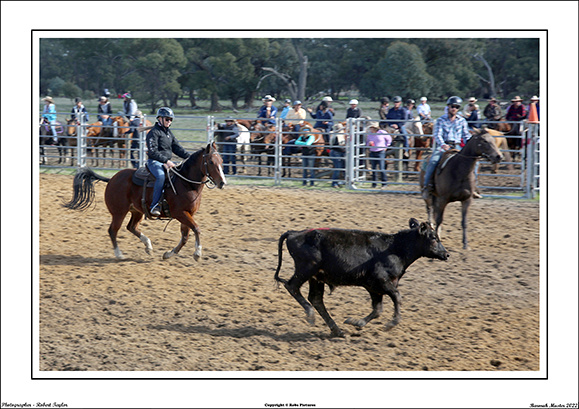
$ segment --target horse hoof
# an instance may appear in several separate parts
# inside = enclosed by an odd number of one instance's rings
[[[360,319],[355,319],[350,318],[346,319],[345,323],[360,328],[364,327],[366,324],[366,322],[364,320]]]
[[[338,328],[334,328],[333,330],[332,328],[331,335],[333,337],[338,337],[343,338],[345,337],[345,333],[343,331]]]
[[[163,254],[163,259],[165,260],[170,258],[174,255],[173,251],[168,251]]]

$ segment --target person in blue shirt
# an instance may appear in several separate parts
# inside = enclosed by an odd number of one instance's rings
[[[432,180],[432,176],[444,152],[450,149],[460,149],[462,141],[465,143],[471,136],[466,119],[458,114],[463,100],[457,96],[452,96],[447,101],[448,112],[436,120],[433,132],[434,147],[425,171],[424,182],[424,187],[422,193],[422,197],[427,201],[433,193],[434,187]]]
[[[312,108],[307,108],[308,112],[310,113],[311,117],[317,120],[314,126],[314,128],[323,130],[324,134],[323,135],[326,145],[329,143],[329,132],[333,126],[333,112],[329,109],[329,105],[327,101],[322,101],[319,107],[320,109],[314,114]]]
[[[306,186],[309,180],[310,186],[314,186],[315,172],[314,166],[315,164],[315,150],[312,146],[316,139],[315,135],[310,134],[311,130],[309,127],[302,128],[302,133],[295,142],[295,145],[301,147],[302,149],[303,181],[303,186]],[[309,175],[311,175],[311,179],[307,179]]]
[[[400,96],[396,96],[393,98],[394,106],[388,112],[385,119],[389,120],[388,125],[393,128],[398,130],[403,136],[404,141],[403,145],[405,149],[405,153],[404,154],[406,158],[409,157],[408,151],[409,145],[408,135],[404,126],[408,118],[408,113],[407,108],[402,105],[402,99]]]
[[[284,105],[280,114],[279,117],[285,120],[291,108],[292,101],[290,100],[292,99],[285,99],[284,104]]]
[[[272,104],[277,100],[270,95],[266,95],[262,100],[264,104],[259,110],[257,119],[262,121],[264,124],[268,124],[275,125],[275,119],[277,115],[277,108]]]
[[[56,123],[57,115],[56,108],[53,100],[51,96],[47,96],[42,100],[45,102],[45,106],[43,110],[42,116],[44,121],[45,121],[50,125],[53,136],[53,142],[55,145],[58,141],[57,132],[56,128],[57,122]]]

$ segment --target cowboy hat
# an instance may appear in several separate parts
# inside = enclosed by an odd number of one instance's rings
[[[274,102],[276,101],[276,99],[270,95],[269,94],[265,96],[262,100],[262,101],[266,101],[270,100]]]
[[[533,101],[539,101],[539,97],[535,95],[533,96],[532,96],[530,100]]]
[[[511,102],[523,101],[520,96],[517,96],[512,99],[511,98]]]
[[[354,104],[358,104],[360,102],[356,99],[351,99],[349,102],[350,105]]]
[[[54,102],[51,96],[45,96],[47,97],[43,98],[43,101],[48,101],[52,103]]]
[[[470,97],[468,101],[470,102],[468,103],[474,103],[478,101],[475,97]]]
[[[368,130],[370,128],[374,128],[379,129],[379,123],[376,121],[371,121],[373,122],[369,122],[367,126]]]

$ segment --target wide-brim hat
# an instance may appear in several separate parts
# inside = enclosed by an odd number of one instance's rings
[[[475,97],[470,97],[468,100],[469,103],[474,103],[478,101]]]
[[[108,101],[108,98],[104,96],[102,96],[97,100],[100,101]]]
[[[511,102],[516,102],[523,101],[521,97],[519,96],[514,97],[512,100],[511,98]]]
[[[293,102],[293,106],[300,105],[302,105],[302,102],[299,100],[297,100]]]
[[[266,101],[270,100],[274,102],[276,101],[276,99],[270,95],[267,95],[263,97],[262,101]]]
[[[497,99],[494,97],[492,97],[487,101],[492,102],[497,102]]]
[[[530,100],[533,101],[539,101],[539,97],[535,95],[531,97]]]
[[[375,121],[372,121],[368,123],[367,128],[367,129],[372,128],[380,129],[379,124],[379,123]]]
[[[44,99],[43,97],[43,101],[47,101],[52,103],[54,102],[52,98],[53,97],[47,96]]]

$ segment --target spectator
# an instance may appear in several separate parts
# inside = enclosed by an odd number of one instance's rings
[[[362,116],[362,112],[360,108],[358,107],[358,103],[359,103],[357,99],[353,99],[349,101],[350,108],[348,108],[346,116],[346,119],[351,118],[359,118]]]
[[[228,117],[225,122],[225,124],[219,124],[218,129],[215,133],[217,134],[216,139],[220,145],[223,162],[223,170],[225,175],[229,174],[230,168],[231,166],[231,174],[237,174],[236,159],[236,153],[237,139],[239,136],[239,129],[236,122],[232,117]]]
[[[258,114],[258,120],[262,120],[263,124],[268,124],[275,125],[275,120],[277,113],[277,108],[272,104],[277,100],[270,95],[266,95],[262,100],[264,105],[259,109]]]
[[[423,135],[422,122],[420,122],[418,115],[415,115],[413,110],[415,106],[415,102],[413,99],[409,99],[406,101],[407,117],[408,121],[405,126],[406,133],[413,136],[416,135]]]
[[[75,121],[75,123],[79,124],[79,117],[83,119],[84,123],[88,123],[89,121],[89,115],[85,107],[82,102],[82,99],[76,96],[75,101],[75,105],[72,109],[71,114],[71,119]]]
[[[392,137],[385,131],[379,128],[379,124],[376,122],[370,122],[366,132],[367,132],[366,143],[369,148],[369,154],[372,170],[373,168],[372,179],[372,188],[378,187],[376,183],[379,176],[383,186],[386,186],[387,179],[385,163],[386,151],[392,141]]]
[[[131,162],[134,168],[139,168],[139,162],[135,160],[135,151],[137,151],[139,147],[139,133],[137,128],[140,126],[140,118],[137,116],[138,106],[135,100],[133,99],[131,94],[128,92],[122,95],[124,100],[123,105],[123,111],[126,117],[129,121],[129,124],[131,128],[132,138],[130,148],[131,146],[130,158],[131,156]]]
[[[468,120],[469,116],[471,115],[472,111],[470,108],[471,104],[475,105],[478,100],[476,98],[472,97],[471,96],[468,100],[468,104],[465,107],[462,113],[462,116],[466,119]]]
[[[302,148],[303,181],[303,185],[306,186],[309,181],[311,187],[314,185],[315,173],[314,167],[316,155],[315,154],[315,148],[312,146],[316,139],[315,135],[310,134],[311,129],[307,126],[302,129],[302,135],[295,141],[295,145],[301,146]],[[311,174],[311,180],[309,177]]]
[[[390,101],[388,97],[383,97],[381,100],[381,104],[378,110],[380,119],[381,119],[380,126],[382,129],[386,128],[388,124],[384,121],[387,119],[387,115],[389,111],[389,103]]]
[[[155,181],[152,200],[150,210],[151,215],[157,217],[161,215],[158,205],[162,195],[165,178],[165,170],[176,166],[170,159],[173,153],[186,160],[190,155],[179,143],[172,133],[169,128],[173,122],[174,116],[173,112],[170,108],[162,107],[157,112],[157,122],[154,126],[148,133],[146,137],[148,159],[147,164],[148,170],[156,177]]]
[[[333,99],[329,96],[326,96],[322,98],[322,102],[320,103],[316,109],[316,112],[321,110],[322,108],[322,104],[324,104],[324,102],[328,109],[331,113],[333,117],[335,114],[334,110],[332,106]]]
[[[431,113],[431,109],[429,105],[428,103],[427,105],[427,98],[425,97],[421,97],[420,102],[421,102],[419,106],[417,107],[417,111],[421,121],[423,122],[432,120]]]
[[[293,102],[289,99],[285,99],[283,109],[282,107],[281,115],[280,113],[279,117],[285,120],[291,108],[291,102]]]
[[[466,143],[471,135],[468,130],[468,126],[466,121],[462,116],[458,115],[462,102],[462,98],[455,96],[451,96],[447,101],[448,112],[436,120],[433,133],[434,146],[432,155],[431,155],[426,168],[424,179],[424,186],[422,195],[425,200],[429,200],[434,191],[434,186],[432,182],[432,176],[444,152],[450,149],[460,149],[462,143]]]
[[[320,129],[324,131],[323,137],[327,145],[329,141],[328,131],[332,129],[333,125],[333,114],[330,110],[327,102],[323,100],[320,105],[320,109],[314,115],[311,108],[307,109],[310,114],[312,118],[317,119],[314,128]]]
[[[502,111],[500,107],[497,102],[496,98],[493,97],[489,99],[488,104],[484,109],[483,114],[487,121],[495,122],[500,120],[502,116]],[[487,126],[492,129],[497,129],[497,124],[493,123]]]
[[[289,125],[294,125],[294,132],[299,132],[302,124],[306,117],[306,111],[302,107],[302,101],[296,100],[293,104],[293,108],[289,111],[286,117],[286,123]]]
[[[341,176],[344,172],[345,166],[345,162],[344,158],[346,149],[346,138],[344,126],[340,123],[333,126],[333,130],[330,139],[330,157],[332,161],[334,169],[332,176],[332,187],[340,187],[341,182],[337,181],[344,178]]]
[[[53,137],[52,140],[52,144],[56,144],[58,141],[57,132],[56,128],[57,122],[56,120],[57,116],[56,108],[53,100],[51,96],[46,96],[43,100],[45,103],[45,107],[44,107],[42,116],[44,121],[50,125]]]
[[[101,130],[101,135],[103,134],[105,127],[110,127],[112,124],[112,108],[110,103],[107,97],[101,96],[99,99],[98,112],[97,119],[101,122],[103,127]]]
[[[394,121],[387,124],[394,129],[399,131],[402,135],[404,140],[403,145],[405,149],[404,155],[405,159],[409,157],[408,149],[409,147],[409,142],[407,133],[404,125],[405,125],[408,115],[407,109],[402,105],[402,98],[399,96],[393,97],[394,107],[390,109],[386,117],[389,121],[390,120]]]
[[[478,105],[476,105],[473,101],[466,106],[464,112],[468,112],[468,117],[466,117],[467,122],[470,130],[478,129],[481,127],[480,122]]]
[[[523,120],[526,118],[527,114],[526,108],[522,103],[523,100],[518,96],[517,96],[511,100],[511,105],[507,109],[505,117],[506,121],[512,121],[513,130],[510,134],[517,135],[522,135]],[[521,147],[521,139],[517,138],[515,141],[515,147],[520,150]]]

